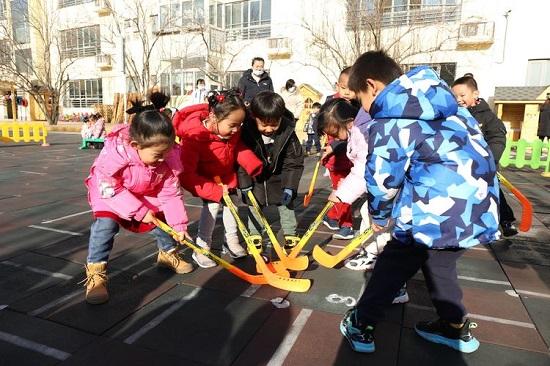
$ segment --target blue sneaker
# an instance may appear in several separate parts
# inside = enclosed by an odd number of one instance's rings
[[[334,234],[333,233],[333,238],[336,239],[345,240],[349,240],[354,238],[354,232],[353,228],[346,226],[342,226],[338,232]]]
[[[323,224],[328,228],[331,230],[339,230],[340,228],[338,221],[333,219],[328,218],[328,217],[326,214],[323,219]]]
[[[416,324],[415,329],[416,333],[425,339],[431,342],[442,344],[464,353],[471,353],[475,351],[479,348],[480,343],[472,334],[470,330],[477,327],[477,324],[471,322],[467,319],[461,328],[454,328],[447,321],[440,319],[435,321],[421,322]]]
[[[354,325],[354,321],[356,318],[356,314],[354,309],[350,309],[345,315],[340,324],[340,331],[346,338],[354,351],[364,353],[371,353],[375,351],[374,336],[374,326],[366,326],[365,329],[361,329]]]

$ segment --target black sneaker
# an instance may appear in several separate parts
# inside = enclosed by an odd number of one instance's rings
[[[517,229],[513,222],[504,222],[501,224],[502,232],[502,233],[504,237],[508,237],[513,236],[518,234],[518,230]]]
[[[340,331],[346,338],[354,351],[364,353],[371,353],[375,351],[374,336],[374,327],[372,326],[359,327],[356,321],[356,314],[354,309],[349,309],[340,323]]]
[[[325,215],[323,219],[323,224],[328,228],[335,231],[341,229],[337,220],[331,219],[326,215]]]
[[[479,348],[479,342],[472,334],[470,330],[472,328],[476,328],[478,324],[470,322],[467,318],[461,329],[458,329],[451,326],[447,321],[440,319],[434,321],[420,322],[416,324],[415,329],[416,333],[425,339],[431,342],[442,344],[464,353],[471,353],[475,351]]]

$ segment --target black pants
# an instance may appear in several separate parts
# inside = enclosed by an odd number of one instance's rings
[[[422,244],[415,243],[405,244],[393,239],[385,247],[382,253],[378,258],[370,280],[356,307],[358,320],[361,324],[374,325],[384,318],[385,308],[391,305],[395,295],[405,282],[411,278],[420,269],[422,270],[431,299],[439,317],[453,323],[462,323],[466,312],[462,302],[462,292],[458,283],[456,267],[456,262],[465,250],[456,248],[437,250],[433,250]]]
[[[315,144],[316,152],[319,153],[321,149],[319,137],[317,134],[307,134],[308,138],[306,142],[306,152],[310,153],[313,144],[314,146]]]
[[[507,202],[504,194],[501,188],[500,191],[500,201],[499,206],[500,218],[500,222],[501,224],[506,223],[511,223],[515,221],[516,220],[513,211]]]

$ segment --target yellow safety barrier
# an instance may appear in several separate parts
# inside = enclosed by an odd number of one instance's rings
[[[0,122],[0,142],[42,142],[42,146],[49,146],[46,140],[47,134],[47,129],[44,122]]]

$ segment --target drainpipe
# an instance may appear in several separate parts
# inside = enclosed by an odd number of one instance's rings
[[[508,18],[512,10],[507,10],[504,14],[503,16],[505,17],[505,28],[502,53],[501,59],[499,63],[503,63],[505,59],[506,45],[507,36],[508,26]]]

